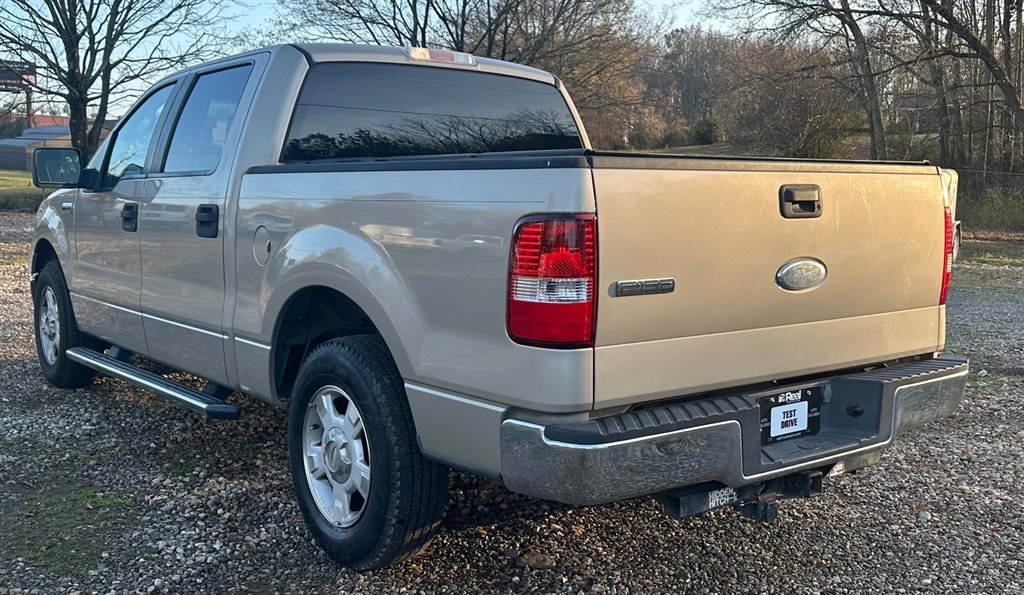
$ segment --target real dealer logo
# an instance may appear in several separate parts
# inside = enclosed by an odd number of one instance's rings
[[[801,391],[795,391],[793,392],[788,392],[778,395],[777,400],[778,403],[790,403],[800,401],[801,397]]]

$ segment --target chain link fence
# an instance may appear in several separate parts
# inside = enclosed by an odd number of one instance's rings
[[[45,195],[44,191],[33,187],[31,173],[26,171],[0,170],[0,211],[8,210],[21,211],[34,211]]]
[[[1013,241],[1024,242],[1024,174],[970,170],[957,170],[959,175],[957,198],[957,217],[961,222],[963,239]]]

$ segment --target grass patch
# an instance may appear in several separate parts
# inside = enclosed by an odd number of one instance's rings
[[[30,172],[24,171],[0,170],[0,188],[32,188],[32,176]]]
[[[83,575],[100,564],[104,547],[111,548],[116,537],[123,534],[136,524],[140,515],[134,506],[120,497],[88,486],[80,486],[67,489],[58,487],[41,496],[20,490],[21,494],[0,512],[0,516],[5,528],[0,534],[0,550],[7,556],[24,558],[26,562],[66,575]]]
[[[1024,266],[1024,242],[973,241],[965,241],[961,244],[960,261],[969,264],[983,264],[1013,266]]]
[[[0,210],[19,211],[35,211],[46,194],[44,190],[35,188],[32,183],[32,177],[30,172],[4,170],[0,170]]]
[[[9,255],[11,256],[0,256],[0,266],[27,266],[28,262],[28,258],[25,256]]]
[[[93,510],[121,505],[125,503],[123,499],[110,493],[100,492],[91,487],[79,487],[64,495],[56,496],[47,496],[34,503],[35,512],[45,515],[58,516],[74,515],[77,511],[86,510]]]

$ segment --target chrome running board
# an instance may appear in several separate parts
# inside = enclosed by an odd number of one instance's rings
[[[106,375],[121,379],[152,392],[172,402],[212,419],[229,420],[237,420],[240,416],[240,410],[237,406],[229,404],[212,395],[227,391],[206,391],[214,394],[206,394],[170,380],[166,377],[143,370],[126,362],[86,348],[76,347],[66,351],[69,359],[98,371]]]

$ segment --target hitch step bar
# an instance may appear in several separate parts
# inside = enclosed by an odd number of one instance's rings
[[[223,387],[210,383],[200,392],[175,382],[163,376],[146,371],[130,364],[122,352],[115,352],[112,357],[96,351],[76,346],[66,351],[68,359],[94,369],[106,375],[121,379],[152,392],[174,403],[212,419],[227,420],[237,420],[240,416],[240,407],[226,403],[223,399],[231,392]]]

